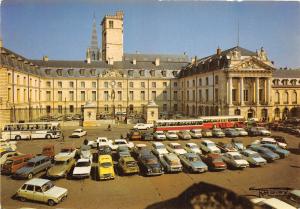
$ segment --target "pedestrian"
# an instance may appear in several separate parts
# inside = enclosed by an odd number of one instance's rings
[[[61,137],[62,137],[62,141],[64,141],[64,134],[62,132]]]

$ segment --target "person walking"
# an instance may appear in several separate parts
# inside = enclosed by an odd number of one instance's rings
[[[63,131],[61,135],[62,141],[64,141],[64,136]]]

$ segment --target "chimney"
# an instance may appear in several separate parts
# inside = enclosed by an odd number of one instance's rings
[[[136,58],[134,58],[132,62],[134,66],[135,64],[136,66]]]
[[[49,56],[43,56],[43,61],[47,62],[49,60],[48,57]]]
[[[155,66],[159,66],[160,64],[160,60],[161,59],[157,58],[155,60]]]
[[[216,53],[217,55],[221,55],[222,50],[218,47]]]
[[[114,61],[113,62],[113,57],[109,58],[108,59],[108,63],[109,65],[113,65]]]

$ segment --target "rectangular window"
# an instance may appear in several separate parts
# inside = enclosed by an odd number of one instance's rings
[[[117,94],[117,99],[118,101],[122,101],[122,91],[118,91]]]
[[[156,82],[152,82],[152,88],[156,88]]]
[[[259,100],[261,103],[264,99],[262,98],[264,97],[263,93],[263,89],[259,89]]]
[[[206,77],[206,84],[208,87],[209,83],[209,79],[210,78]]]
[[[8,88],[8,100],[10,103],[11,99],[11,88]]]
[[[194,102],[196,99],[195,90],[193,90],[193,96],[192,94],[193,100]]]
[[[144,101],[145,99],[145,91],[141,91],[141,100]]]
[[[186,95],[186,100],[189,101],[190,99],[189,94],[189,90],[187,90]]]
[[[178,106],[179,105],[175,104],[173,106],[173,111],[177,112],[178,110]]]
[[[96,91],[92,91],[92,101],[96,101]]]
[[[51,91],[46,91],[46,101],[51,101]]]
[[[74,87],[74,83],[75,82],[71,81],[70,80],[69,85],[72,89]]]
[[[202,90],[199,90],[199,100],[201,103],[203,99],[202,96]]]
[[[177,91],[174,91],[173,94],[173,100],[177,100],[178,99],[178,95]]]
[[[232,89],[232,101],[235,102],[237,101],[237,98],[236,95],[237,97],[236,93],[236,89]]]
[[[195,80],[193,80],[192,83],[193,83],[193,87],[195,87]]]
[[[85,88],[85,82],[82,81],[81,84],[81,88]]]
[[[8,83],[11,83],[11,79],[12,81],[11,77],[11,73],[8,73]]]
[[[177,85],[177,82],[174,82],[173,86],[174,84],[174,87],[177,87],[178,83]]]
[[[134,86],[133,82],[130,82],[129,85],[130,88],[133,88]]]
[[[133,91],[130,91],[129,94],[129,100],[132,101],[133,101],[134,98]]]
[[[74,101],[74,92],[73,91],[69,91],[69,101]]]
[[[62,91],[58,91],[58,101],[62,101]]]
[[[47,105],[49,106],[46,106],[46,111],[48,114],[51,113],[51,106]]]
[[[145,82],[141,82],[141,87],[144,88],[145,88]]]
[[[122,82],[118,82],[117,85],[117,87],[122,88]]]
[[[113,28],[113,21],[111,19],[109,22],[109,28]]]
[[[244,101],[247,102],[249,101],[248,90],[244,90]]]
[[[108,91],[104,91],[104,100],[107,101],[109,100],[109,96]]]
[[[163,82],[163,87],[167,87],[167,82]]]
[[[21,76],[17,75],[17,84],[20,84],[20,77]]]
[[[215,89],[215,102],[218,102],[219,97],[218,93],[218,89]]]
[[[189,87],[189,81],[187,81],[187,87]]]
[[[38,99],[38,92],[39,91],[35,90],[35,101],[38,101],[37,97]]]
[[[96,88],[96,82],[92,82],[92,87],[95,88]]]
[[[26,77],[24,77],[23,80],[23,85],[26,85],[27,81],[26,83]]]
[[[60,113],[61,115],[62,111],[62,105],[58,105],[58,113]]]
[[[151,98],[154,102],[156,99],[156,91],[152,91]]]
[[[215,76],[215,84],[217,85],[219,82],[218,76]]]
[[[167,110],[167,104],[163,104],[163,111],[166,112]]]
[[[23,91],[23,101],[26,102],[27,100],[27,92],[25,88]]]
[[[61,88],[62,88],[62,82],[60,81],[58,81],[58,87]]]
[[[49,81],[46,82],[46,87],[51,87],[51,82]]]
[[[108,88],[108,82],[104,82],[104,87],[107,88]]]
[[[81,101],[85,101],[85,91],[81,91]]]
[[[206,89],[206,102],[210,101],[209,100],[209,91],[210,90]]]
[[[167,91],[163,91],[163,100],[167,100],[168,99],[167,96]]]
[[[70,113],[73,113],[74,111],[74,106],[72,105],[69,106]]]

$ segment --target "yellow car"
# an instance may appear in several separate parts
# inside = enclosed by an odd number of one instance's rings
[[[115,174],[113,164],[112,157],[109,155],[100,155],[98,159],[98,171],[100,180],[104,180],[113,179],[115,178]]]
[[[119,159],[119,164],[120,172],[123,174],[138,174],[139,172],[139,168],[136,161],[135,161],[133,157],[129,156],[124,156]]]

